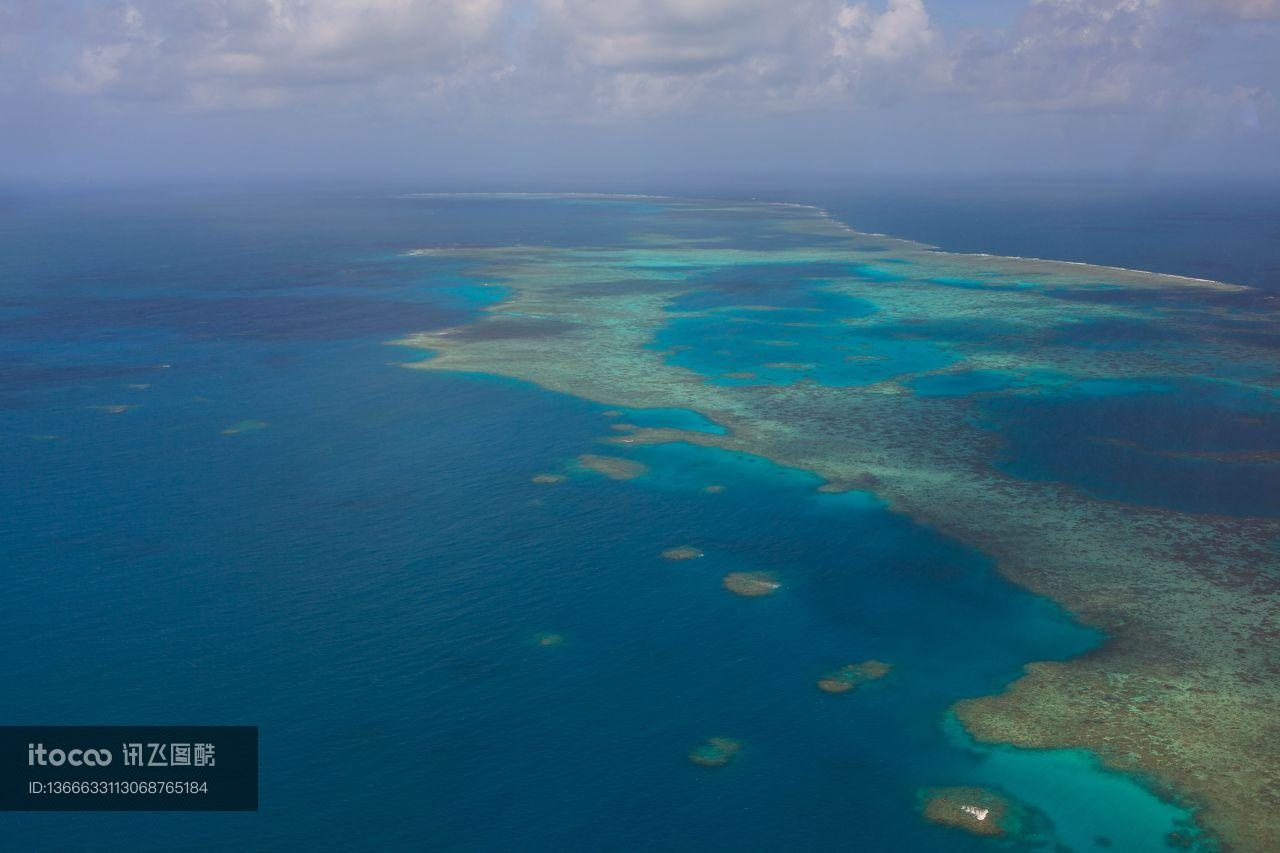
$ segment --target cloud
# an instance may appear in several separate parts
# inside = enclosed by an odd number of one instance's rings
[[[1280,20],[1280,0],[1191,0],[1187,5],[1192,12],[1205,17],[1231,19],[1246,21]]]
[[[136,0],[109,2],[0,0],[0,79],[19,89],[22,81],[95,108],[196,111],[313,109],[459,116],[482,114],[587,122],[670,114],[738,115],[820,110],[844,112],[904,102],[1013,113],[1185,113],[1172,126],[1194,122],[1198,109],[1216,127],[1228,126],[1211,115],[1252,114],[1263,129],[1273,123],[1267,104],[1280,72],[1267,44],[1280,25],[1280,0],[1031,0],[1006,27],[944,31],[932,18],[927,0],[307,0]]]
[[[530,71],[556,77],[557,70],[591,81],[585,100],[612,114],[714,109],[767,111],[837,107],[857,99],[859,86],[872,68],[896,65],[917,57],[938,40],[922,0],[899,0],[851,5],[835,0],[654,0],[614,0],[543,0],[538,35],[559,45],[555,59]],[[878,82],[892,88],[895,82],[882,76]]]
[[[776,3],[763,0],[556,0],[548,0],[538,6],[545,32],[558,35],[567,51],[567,60],[579,66],[633,73],[671,74],[707,71],[784,48],[792,35],[797,15],[778,19]],[[806,14],[803,1],[796,9],[801,18]]]
[[[43,81],[54,91],[66,94],[87,95],[101,93],[121,77],[121,65],[132,49],[129,43],[113,43],[86,48],[81,52],[75,67],[49,76]]]
[[[1172,140],[1216,135],[1222,138],[1275,128],[1270,87],[1277,84],[1277,62],[1269,56],[1267,33],[1276,37],[1274,26],[1263,20],[1280,16],[1280,3],[1264,0],[1033,0],[1010,29],[999,32],[974,32],[958,40],[953,52],[952,81],[957,94],[963,94],[975,108],[1014,113],[1055,113],[1068,117],[1103,113],[1147,122],[1147,135]]]
[[[989,103],[1003,107],[1053,110],[1123,108],[1166,71],[1153,49],[1162,44],[1160,0],[1038,0],[1032,2],[1011,30],[1002,34],[979,33],[968,36],[956,49],[955,80],[959,88]]]
[[[112,100],[161,102],[188,108],[230,108],[276,106],[343,88],[373,87],[402,76],[425,82],[457,75],[492,57],[496,26],[503,10],[503,0],[205,0],[201,2],[138,1],[93,5],[81,16],[72,3],[46,15],[41,36],[54,47],[51,68],[41,78],[54,91],[75,95],[97,95]]]
[[[864,59],[895,61],[923,52],[933,45],[937,38],[922,0],[890,0],[886,9],[878,14],[865,3],[842,6],[837,13],[834,52],[837,57],[857,61]]]
[[[38,83],[57,93],[120,106],[132,103],[192,110],[265,109],[351,97],[401,102],[467,91],[475,102],[492,101],[506,109],[559,107],[583,117],[722,107],[808,108],[849,97],[869,68],[891,66],[918,57],[940,42],[922,0],[875,0],[850,5],[836,0],[340,0],[137,0],[80,6],[71,0],[44,5],[20,1],[8,4],[29,22],[24,64],[38,69]]]

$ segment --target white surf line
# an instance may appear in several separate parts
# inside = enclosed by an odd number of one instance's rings
[[[582,192],[502,192],[429,192],[396,194],[395,198],[463,197],[490,198],[563,198],[642,199],[690,202],[717,201],[728,204],[750,204],[811,210],[853,235],[893,240],[919,247],[930,253],[958,257],[1002,259],[1077,266],[1173,279],[1237,291],[1253,290],[1257,288],[1209,279],[1170,273],[1077,261],[1021,256],[1008,256],[991,253],[950,251],[909,238],[875,232],[859,231],[833,216],[828,210],[820,206],[806,203],[749,199],[744,200],[704,199],[667,195],[626,193]]]
[[[1051,259],[1022,256],[1008,256],[989,253],[959,252],[952,252],[932,247],[929,251],[935,254],[969,257],[989,258],[1088,267],[1106,271],[1114,271],[1174,279],[1201,284],[1208,284],[1234,290],[1252,290],[1249,286],[1233,284],[1217,280],[1187,276],[1178,274],[1077,261]]]
[[[1009,256],[990,253],[949,251],[936,246],[906,238],[874,232],[865,232],[857,230],[831,215],[830,211],[815,205],[784,202],[770,202],[777,205],[812,209],[827,219],[855,235],[890,239],[923,247],[928,253],[959,257],[1002,259],[1088,267],[1105,271],[1113,271],[1168,278],[1240,291],[1255,289],[1248,286],[1228,283],[1217,280],[1156,271],[1138,269],[1080,261],[1062,260],[1023,256]]]

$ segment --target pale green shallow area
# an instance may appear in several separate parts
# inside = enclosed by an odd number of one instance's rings
[[[1134,779],[1117,772],[1100,771],[1097,760],[1088,752],[1078,749],[1023,750],[1003,745],[975,744],[955,719],[950,717],[945,724],[955,745],[977,751],[982,757],[975,780],[1010,793],[1045,814],[1052,823],[1054,840],[1072,850],[1097,850],[1099,836],[1108,840],[1110,848],[1135,853],[1158,853],[1169,848],[1164,839],[1152,839],[1146,827],[1178,824],[1183,814],[1174,804],[1157,798]]]
[[[1069,386],[1091,394],[1101,389],[1158,387],[1170,377],[1200,376],[1273,399],[1278,381],[1274,352],[1260,342],[1280,327],[1273,308],[1230,314],[1214,298],[1243,290],[1230,285],[1076,264],[940,253],[910,242],[857,234],[810,207],[665,201],[655,223],[626,246],[561,249],[518,246],[421,252],[462,258],[472,274],[503,284],[507,298],[475,324],[400,341],[436,353],[412,368],[506,375],[622,409],[691,409],[727,429],[726,434],[647,426],[603,439],[620,444],[682,441],[752,453],[817,474],[834,487],[870,488],[890,506],[992,555],[1007,578],[1054,599],[1111,638],[1101,651],[1068,663],[1033,664],[1005,695],[960,703],[956,713],[977,740],[1047,748],[1087,747],[1112,767],[1142,774],[1160,788],[1200,809],[1199,817],[1230,848],[1280,850],[1280,664],[1276,653],[1280,526],[1274,519],[1199,515],[1101,500],[1063,483],[1009,477],[994,466],[999,440],[975,422],[972,394],[925,392],[980,372],[974,392],[1035,395]],[[910,324],[999,325],[995,340],[949,343],[950,361],[861,384],[821,384],[779,355],[777,362],[798,372],[795,382],[726,380],[678,364],[688,353],[654,346],[673,320],[716,316],[713,309],[671,310],[674,303],[705,286],[706,276],[780,265],[796,268],[841,265],[849,270],[808,284],[826,297],[865,301],[877,310],[838,322],[869,333]],[[1153,321],[1181,336],[1176,346],[1113,348],[1057,344],[1040,332],[1067,323]],[[1158,313],[1131,305],[1055,298],[1053,292],[1091,292],[1115,288],[1179,301]],[[716,237],[715,222],[750,223],[751,241]]]

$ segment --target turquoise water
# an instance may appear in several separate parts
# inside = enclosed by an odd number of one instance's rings
[[[1150,796],[1148,792],[1125,776],[1100,770],[1095,757],[1082,750],[1027,751],[1004,746],[974,744],[954,718],[948,718],[943,725],[957,746],[973,750],[981,759],[977,775],[988,784],[1018,791],[1023,800],[1046,815],[1051,823],[1054,842],[1072,850],[1104,849],[1137,850],[1149,846],[1149,827],[1177,823],[1180,818],[1179,810],[1173,805]],[[1099,800],[1107,801],[1111,807],[1101,813],[1093,806]]]
[[[624,409],[619,411],[619,421],[641,427],[657,429],[672,429],[721,435],[726,434],[728,430],[699,413],[683,409],[652,408],[648,409]]]
[[[811,316],[781,311],[721,310],[702,317],[673,319],[656,337],[655,348],[674,350],[668,361],[710,377],[716,384],[790,384],[804,378],[827,386],[850,386],[871,384],[907,373],[943,368],[957,359],[943,346],[927,341],[895,339],[851,327],[830,326],[825,317],[819,325]]]
[[[645,462],[649,473],[626,483],[586,474],[550,486],[530,482],[536,473],[562,470],[619,422],[720,432],[706,417],[680,410],[627,410],[610,419],[604,407],[496,377],[423,373],[396,365],[421,354],[385,344],[397,335],[458,325],[501,293],[451,259],[403,259],[403,251],[430,246],[610,245],[651,227],[656,204],[287,195],[249,198],[107,197],[30,200],[6,212],[0,271],[0,552],[7,568],[0,612],[4,723],[244,723],[262,727],[260,814],[0,815],[8,849],[282,849],[601,850],[746,849],[987,850],[993,843],[922,822],[914,805],[921,786],[990,784],[1044,811],[1054,829],[1025,848],[1160,850],[1187,815],[1080,754],[974,747],[947,722],[954,701],[999,690],[1028,662],[1078,656],[1103,640],[1058,608],[999,579],[986,557],[888,510],[870,493],[817,494],[815,477],[754,457],[684,444],[601,450]],[[783,288],[762,270],[752,296],[782,310],[746,319],[726,301],[710,321],[677,318],[664,333],[705,343],[672,356],[709,375],[812,359],[811,379],[830,384],[870,381],[904,364],[947,363],[950,344],[854,329],[840,333],[784,324],[812,309],[873,321],[876,307]],[[889,676],[846,696],[826,696],[813,685],[827,671],[871,657],[894,664]],[[783,587],[767,599],[739,599],[720,588],[727,571],[773,571]],[[724,769],[694,767],[687,752],[716,735],[741,741],[743,751]],[[750,243],[751,225],[720,214],[689,229]],[[687,543],[706,553],[697,561],[667,562],[660,551]],[[828,350],[874,358],[831,364]],[[1034,406],[988,418],[1042,417]]]
[[[909,337],[894,325],[848,325],[848,321],[870,317],[879,310],[872,302],[826,290],[831,274],[843,273],[866,278],[855,265],[771,265],[759,264],[694,279],[694,291],[669,304],[672,311],[699,311],[702,315],[674,318],[656,335],[652,347],[669,351],[668,361],[709,377],[714,383],[730,385],[789,384],[804,379],[835,387],[871,384],[905,373],[938,369],[957,359],[944,345],[918,338],[918,329]]]

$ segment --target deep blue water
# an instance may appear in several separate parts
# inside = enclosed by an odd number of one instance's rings
[[[385,194],[146,194],[9,198],[0,212],[0,556],[6,568],[0,605],[2,723],[245,723],[262,727],[261,811],[254,815],[0,815],[5,849],[752,849],[981,850],[989,843],[923,823],[913,808],[920,786],[994,783],[1048,812],[1059,843],[1084,851],[1102,837],[1121,850],[1158,849],[1181,815],[1128,779],[1099,771],[1083,754],[975,748],[945,722],[955,699],[999,690],[1029,661],[1079,655],[1101,640],[1056,607],[999,579],[984,556],[891,513],[866,494],[817,495],[811,477],[756,459],[682,445],[637,449],[651,473],[631,483],[581,476],[551,487],[529,482],[533,474],[559,469],[609,431],[602,407],[499,378],[425,373],[394,364],[422,354],[385,345],[397,335],[458,324],[497,294],[450,260],[405,262],[403,250],[430,245],[607,244],[644,225],[647,205],[404,199]],[[868,657],[893,662],[894,672],[845,701],[812,689],[823,672]],[[725,571],[769,568],[781,576],[784,591],[765,600],[739,600],[719,588]],[[731,766],[710,772],[686,761],[688,751],[711,735],[740,739],[745,750]],[[624,412],[628,422],[714,428],[690,412]],[[687,542],[706,551],[704,559],[674,564],[658,553]],[[538,646],[543,632],[564,635],[562,646]]]
[[[803,182],[749,191],[758,197],[819,204],[855,229],[906,237],[953,251],[1065,260],[1169,273],[1248,285],[1272,292],[1280,291],[1280,187],[1275,179],[1128,177],[1077,177],[951,178],[930,177],[825,181],[820,185]]]
[[[1189,512],[1266,516],[1280,516],[1280,473],[1274,463],[1257,458],[1280,447],[1280,421],[1271,402],[1226,386],[1205,382],[1172,382],[1162,387],[1116,394],[1105,386],[1078,388],[1036,398],[994,398],[984,402],[985,413],[1008,439],[1001,467],[1019,477],[1071,482],[1100,497],[1138,505],[1161,506]]]

